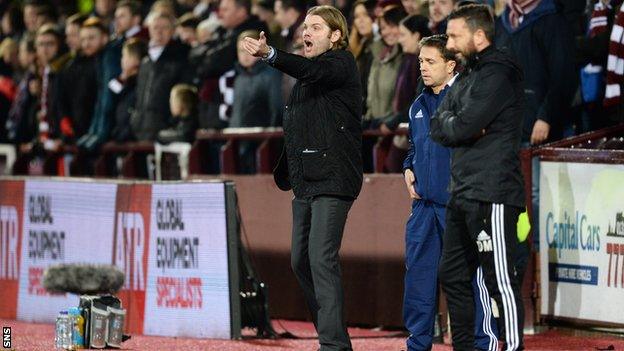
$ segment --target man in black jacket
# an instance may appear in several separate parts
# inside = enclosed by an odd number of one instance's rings
[[[295,195],[293,202],[293,230],[291,260],[294,272],[303,290],[319,335],[320,351],[339,350],[351,350],[351,343],[346,329],[343,311],[343,295],[339,259],[339,251],[348,212],[361,187],[362,182],[361,137],[361,86],[354,57],[346,50],[348,34],[345,17],[336,9],[330,6],[317,6],[309,10],[303,25],[304,57],[291,54],[267,46],[263,32],[258,40],[245,37],[245,48],[254,56],[262,57],[274,67],[297,79],[284,113],[285,151],[275,172],[276,181],[281,190],[290,190],[291,186]]]
[[[169,109],[169,97],[172,87],[177,84],[186,82],[190,80],[190,73],[188,62],[189,47],[173,39],[175,24],[175,18],[167,14],[155,12],[149,15],[146,21],[150,32],[150,39],[148,55],[142,60],[137,80],[136,97],[136,104],[130,120],[131,130],[137,141],[154,141],[159,131],[168,127],[172,121]]]
[[[446,228],[439,276],[447,296],[453,335],[454,350],[474,350],[474,307],[471,280],[481,263],[487,288],[499,311],[498,328],[506,343],[506,350],[522,350],[523,309],[519,283],[514,263],[518,244],[516,232],[517,219],[524,206],[523,182],[520,169],[519,153],[524,107],[522,74],[520,68],[506,55],[494,48],[492,44],[494,33],[494,20],[486,5],[467,5],[450,14],[447,30],[448,39],[447,48],[456,52],[459,59],[464,61],[466,69],[458,78],[430,122],[432,139],[452,149],[450,199],[447,205]]]

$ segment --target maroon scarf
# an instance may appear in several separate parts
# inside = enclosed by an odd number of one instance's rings
[[[519,26],[522,17],[530,12],[538,6],[541,0],[507,0],[507,5],[509,8],[509,19],[512,26],[515,30]]]
[[[621,84],[624,83],[624,5],[621,5],[616,15],[610,37],[609,48],[609,54],[607,64],[607,71],[606,88],[604,106],[608,107],[617,105],[620,101],[621,97]]]

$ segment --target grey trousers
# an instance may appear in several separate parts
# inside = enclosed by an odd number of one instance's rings
[[[339,255],[345,222],[353,201],[352,199],[330,196],[317,196],[312,198],[294,198],[292,202],[293,218],[293,225],[291,255],[291,266],[304,293],[305,299],[311,312],[313,321],[319,336],[320,351],[351,351],[352,347],[346,327],[344,315],[344,300]]]

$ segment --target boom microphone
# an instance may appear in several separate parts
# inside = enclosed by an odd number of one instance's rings
[[[109,294],[114,294],[120,290],[124,283],[125,277],[124,273],[114,266],[110,265],[76,264],[61,264],[48,267],[44,273],[43,280],[43,284],[46,290],[51,293],[72,293],[82,295]]]

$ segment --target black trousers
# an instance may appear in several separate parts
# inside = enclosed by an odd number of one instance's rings
[[[474,296],[471,282],[479,263],[482,267],[486,286],[490,296],[495,300],[498,313],[497,321],[500,338],[505,340],[504,350],[523,350],[523,307],[515,264],[518,246],[517,231],[517,222],[521,209],[509,205],[486,203],[472,200],[460,199],[452,197],[447,205],[446,228],[443,238],[443,248],[439,271],[439,277],[446,295],[450,316],[451,328],[454,350],[474,350]]]
[[[340,351],[352,349],[344,318],[344,300],[339,255],[345,222],[353,201],[352,199],[329,196],[317,196],[312,198],[294,198],[292,202],[293,216],[293,225],[291,255],[291,265],[299,283],[303,290],[306,301],[311,312],[313,321],[319,336],[320,351]]]

